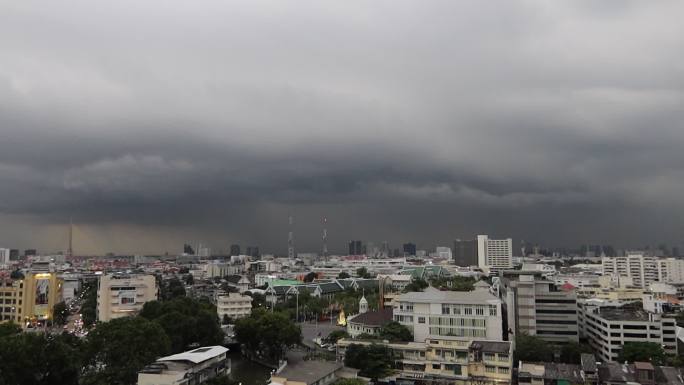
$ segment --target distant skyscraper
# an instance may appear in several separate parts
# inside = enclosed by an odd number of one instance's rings
[[[246,255],[247,255],[254,258],[260,258],[259,247],[255,246],[248,246],[246,249]]]
[[[415,256],[416,254],[416,245],[412,243],[407,243],[403,244],[403,251],[405,256]]]
[[[230,255],[232,256],[236,256],[241,255],[241,250],[240,245],[236,244],[232,244],[230,247]]]
[[[24,253],[24,256],[28,257],[29,256],[36,256],[37,254],[37,250],[35,249],[26,249]]]
[[[363,255],[364,253],[362,242],[363,241],[357,240],[353,240],[349,242],[349,255]]]
[[[506,269],[510,269],[513,267],[512,260],[512,240],[511,238],[499,240],[489,239],[487,235],[477,235],[478,251],[478,266],[481,268],[487,268],[492,272],[497,272]]]
[[[388,242],[386,241],[384,241],[381,246],[380,252],[380,256],[383,257],[388,257],[390,253],[390,247]]]
[[[444,246],[438,246],[435,251],[435,255],[440,258],[443,258],[447,260],[451,260],[452,258],[452,252],[451,248]]]
[[[183,253],[189,255],[195,255],[195,251],[191,245],[189,244],[184,244]]]
[[[19,254],[20,254],[18,249],[10,249],[9,255],[9,259],[12,260],[18,260],[19,258]]]
[[[10,249],[2,248],[0,248],[0,265],[5,265],[9,264],[10,260]]]
[[[452,253],[453,257],[454,264],[460,266],[478,266],[477,240],[463,240],[457,239],[454,243],[454,248]]]

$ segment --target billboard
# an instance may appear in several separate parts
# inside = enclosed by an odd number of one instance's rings
[[[49,279],[39,279],[36,281],[35,304],[38,305],[47,305],[49,298]]]

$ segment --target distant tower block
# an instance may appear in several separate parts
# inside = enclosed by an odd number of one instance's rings
[[[294,239],[293,230],[292,225],[293,227],[293,216],[289,216],[289,223],[288,244],[288,258],[293,259],[295,258]]]

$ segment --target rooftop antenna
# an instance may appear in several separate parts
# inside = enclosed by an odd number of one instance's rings
[[[323,224],[322,243],[322,253],[325,261],[327,262],[328,251],[327,242],[327,218],[325,217],[324,216],[322,220]]]
[[[290,259],[294,259],[295,257],[294,243],[293,228],[292,230],[293,222],[293,217],[291,214],[289,217],[289,230],[290,230],[288,234],[288,258]]]
[[[69,241],[67,253],[67,256],[69,259],[73,257],[73,221],[72,217],[70,217],[69,234]]]

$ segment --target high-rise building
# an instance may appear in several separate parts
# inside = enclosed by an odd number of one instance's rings
[[[652,282],[679,283],[684,283],[684,260],[673,258],[661,258],[649,255],[643,252],[637,251],[628,251],[625,256],[615,257],[606,257],[602,258],[603,275],[610,275],[631,280],[631,285],[642,288],[647,288]]]
[[[255,246],[248,246],[246,249],[246,255],[247,255],[254,258],[259,258],[260,256],[259,247]]]
[[[19,258],[19,254],[20,254],[18,249],[10,249],[9,255],[9,259],[13,261],[18,260]]]
[[[358,240],[353,240],[349,242],[349,255],[361,255],[365,254],[365,250],[364,252],[363,247],[362,241]]]
[[[241,255],[241,250],[240,245],[236,244],[232,244],[230,247],[230,255],[232,256],[236,256]]]
[[[142,309],[143,305],[147,302],[156,300],[158,294],[156,280],[153,275],[104,275],[99,278],[97,297],[97,313],[99,321],[108,321],[112,319],[135,315]]]
[[[0,248],[0,265],[8,265],[10,261],[10,249],[4,248]]]
[[[487,269],[491,272],[495,273],[501,270],[512,269],[513,265],[512,260],[513,255],[512,240],[511,238],[497,240],[493,239],[489,239],[487,235],[477,235],[478,251],[478,265],[480,268]]]
[[[568,286],[559,286],[550,280],[536,279],[531,275],[521,275],[517,281],[508,281],[504,286],[502,296],[507,304],[508,326],[515,335],[525,334],[537,336],[545,341],[562,343],[570,341],[578,342],[578,321],[576,291]]]
[[[411,242],[403,244],[403,251],[405,256],[415,256],[416,254],[416,245],[413,243],[409,243]]]
[[[454,247],[452,252],[454,264],[458,266],[478,266],[478,244],[477,240],[462,240],[458,239],[454,241]]]
[[[26,249],[24,252],[24,256],[27,257],[32,256],[36,256],[37,254],[37,250],[35,249]]]
[[[195,251],[193,247],[189,244],[184,244],[183,253],[189,255],[195,255]]]

